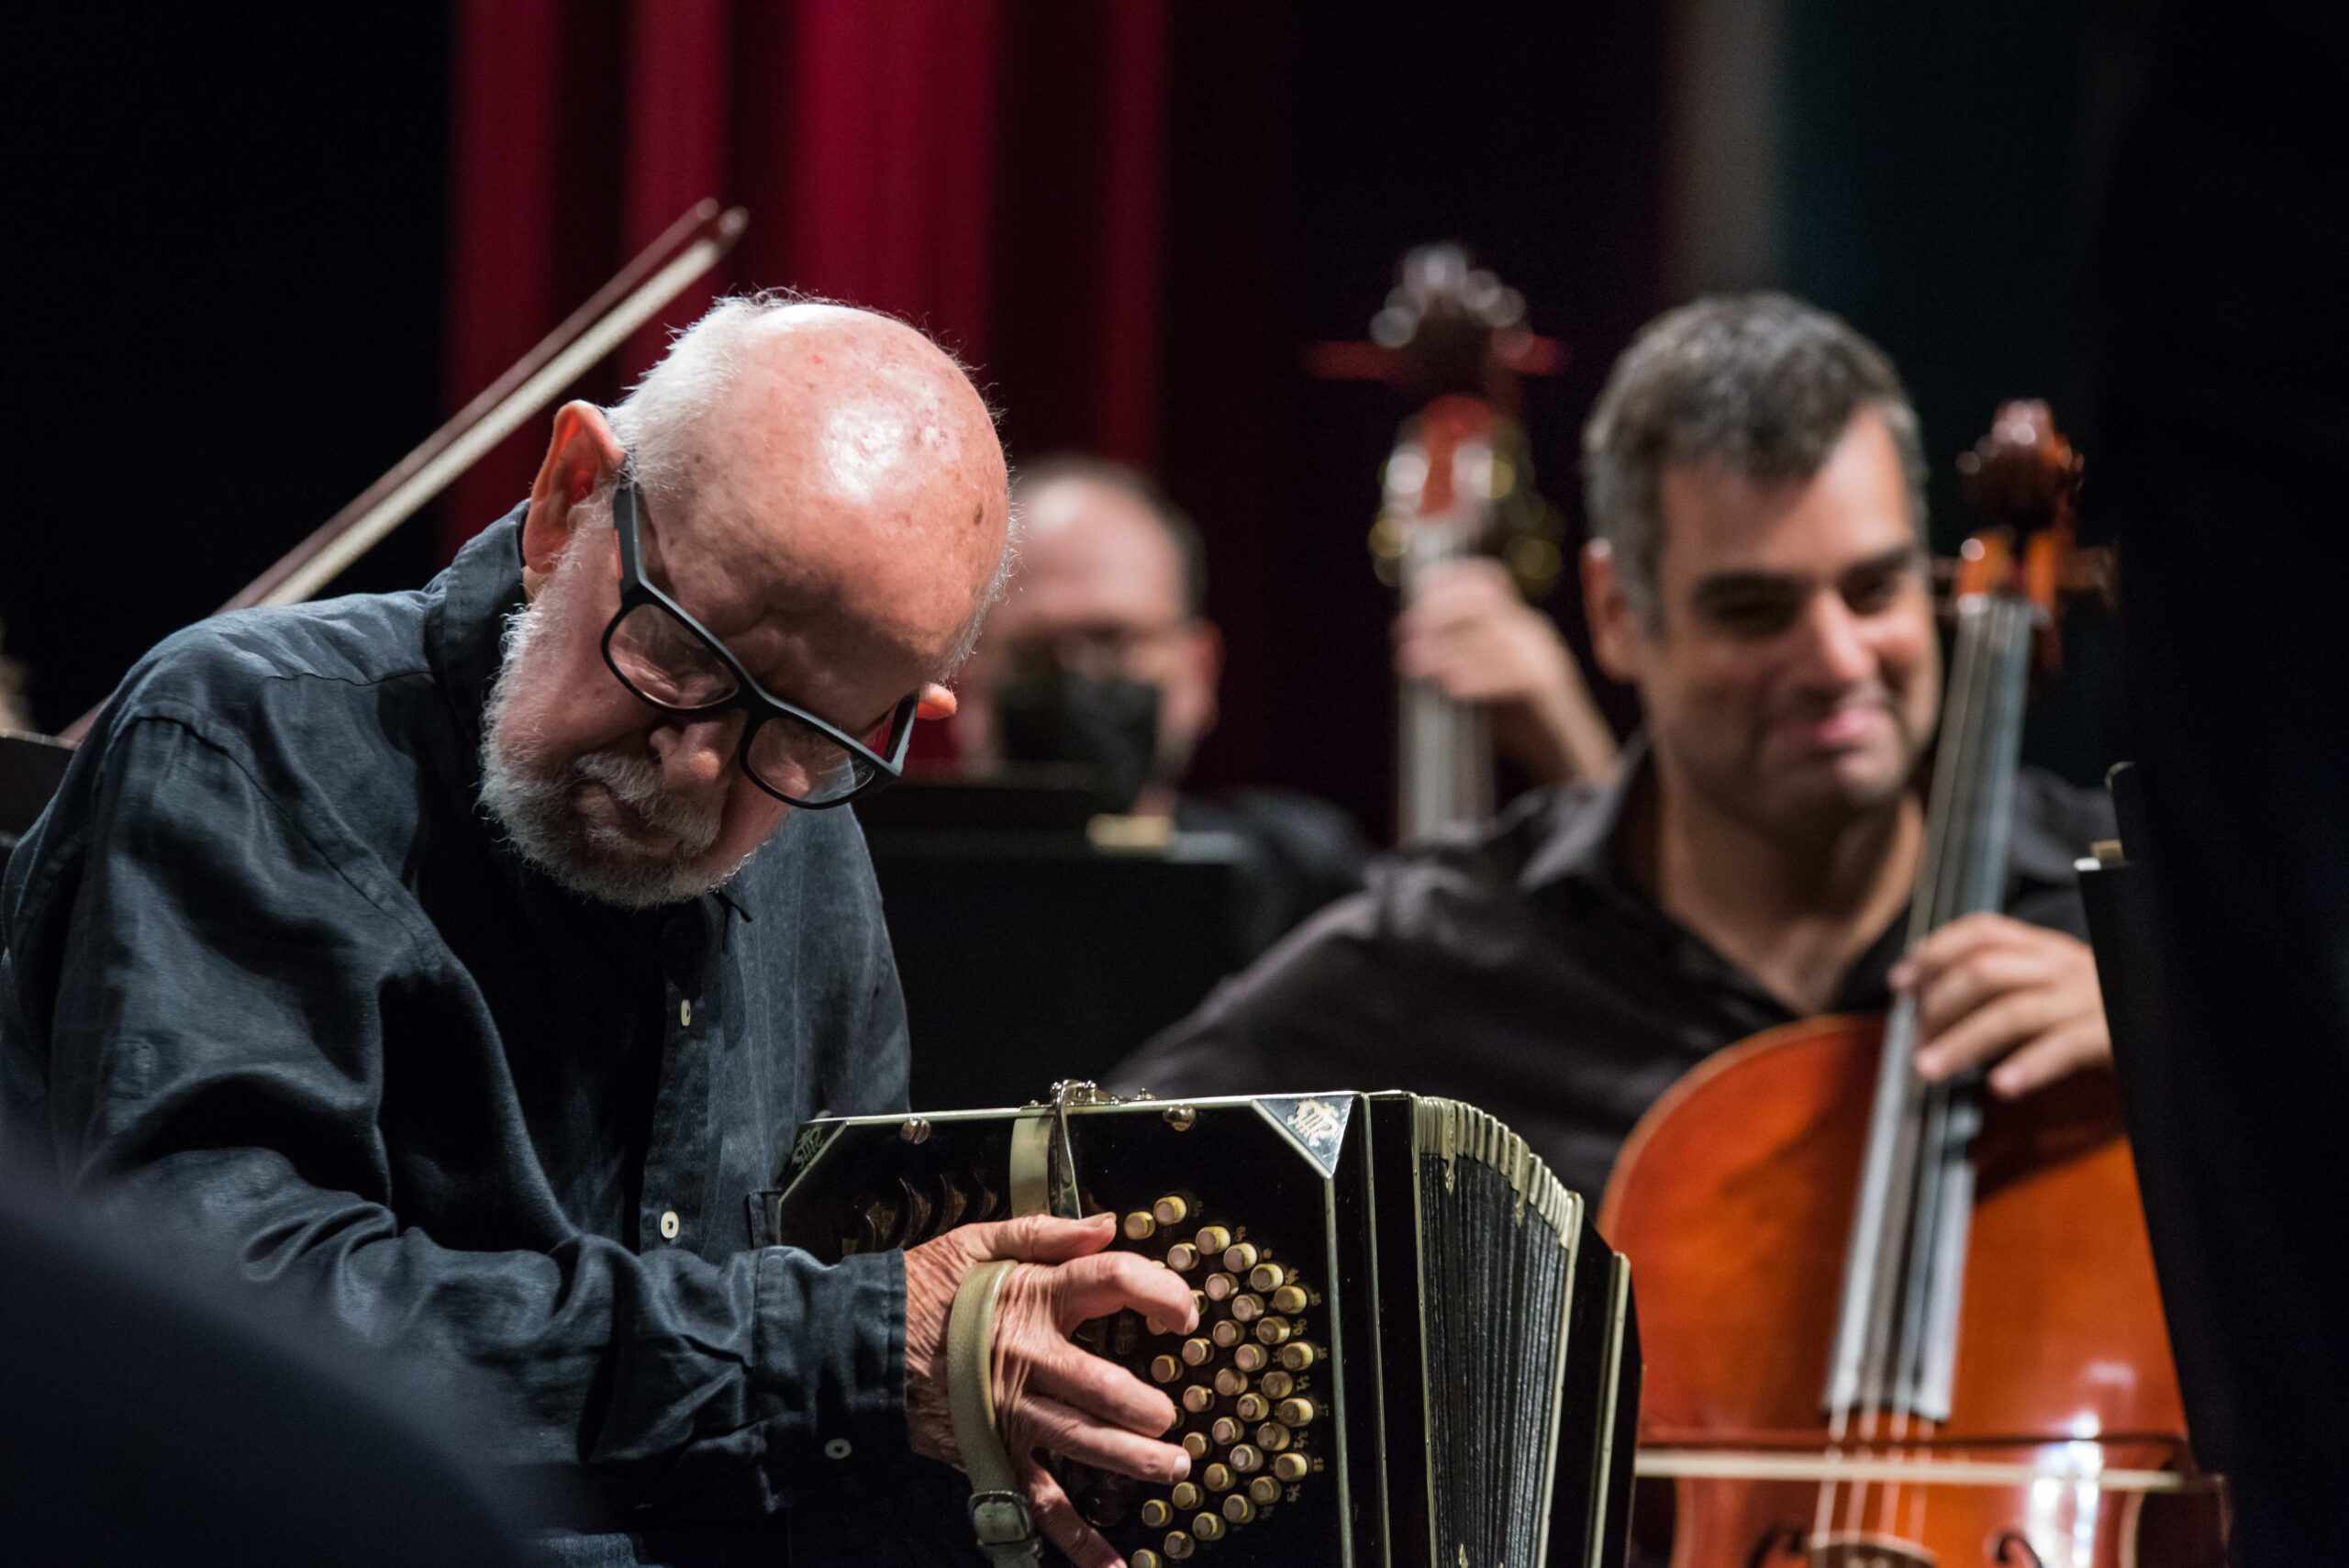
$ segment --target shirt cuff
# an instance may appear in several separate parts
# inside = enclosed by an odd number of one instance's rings
[[[910,1451],[904,1407],[905,1281],[902,1254],[894,1251],[853,1256],[828,1267],[798,1250],[773,1247],[761,1250],[756,1289],[757,1336],[753,1376],[778,1425],[773,1451],[790,1484],[838,1475],[843,1463],[861,1461],[860,1468],[902,1461]]]

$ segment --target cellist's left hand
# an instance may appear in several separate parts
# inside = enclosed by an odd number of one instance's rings
[[[2009,1099],[2087,1067],[2110,1062],[2111,1045],[2092,951],[2078,939],[1997,914],[1980,913],[1954,921],[1925,939],[1891,971],[1894,989],[1916,994],[1919,1005],[1919,1073],[1929,1080],[1943,1079],[1972,1067],[1994,1064],[1987,1078],[1992,1093]]]

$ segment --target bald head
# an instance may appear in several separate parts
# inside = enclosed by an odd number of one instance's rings
[[[624,472],[638,484],[637,534],[644,582],[668,595],[766,692],[885,756],[910,695],[933,717],[952,711],[952,696],[929,684],[961,659],[1005,573],[1009,523],[1005,464],[989,410],[955,361],[913,328],[872,313],[804,301],[734,300],[705,316],[610,415],[583,403],[562,408],[521,530],[529,608],[517,624],[491,706],[484,747],[484,802],[521,851],[577,892],[615,903],[662,903],[716,887],[777,827],[789,808],[744,773],[740,758],[749,722],[740,706],[683,713],[654,707],[622,685],[605,662],[603,637],[619,612],[621,571],[611,500]],[[770,717],[760,746],[828,745],[813,728]]]
[[[961,367],[917,329],[874,313],[821,303],[724,302],[686,333],[612,415],[612,425],[656,511],[697,547],[677,562],[681,574],[719,580],[764,579],[780,609],[861,624],[931,652],[938,669],[957,662],[1003,577],[1009,523],[1005,462],[989,411]]]

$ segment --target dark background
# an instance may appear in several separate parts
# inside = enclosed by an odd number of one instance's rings
[[[1460,238],[1529,298],[1534,327],[1568,345],[1566,369],[1527,391],[1537,475],[1579,539],[1575,434],[1609,363],[1642,320],[1698,286],[1783,285],[1843,313],[1891,351],[1913,386],[1936,469],[1934,536],[1946,549],[1965,528],[1948,468],[2005,395],[2044,395],[2076,423],[2079,191],[2097,152],[2081,135],[2099,90],[2092,13],[2082,0],[1875,6],[1857,0],[1787,0],[1757,63],[1760,235],[1728,265],[1703,258],[1710,214],[1687,210],[1701,87],[1687,66],[1691,38],[1720,7],[1555,6],[1438,17],[1326,2],[1280,8],[1210,0],[1164,9],[1154,448],[1169,488],[1196,513],[1211,548],[1211,605],[1231,648],[1224,725],[1199,758],[1200,782],[1286,784],[1338,800],[1382,832],[1388,806],[1387,600],[1363,547],[1401,398],[1381,385],[1314,381],[1302,369],[1308,342],[1360,338],[1405,248]],[[429,431],[462,395],[449,384],[454,56],[465,7],[29,10],[20,21],[14,164],[19,262],[17,416],[0,616],[43,728],[67,724],[158,637],[216,606]],[[996,156],[1024,171],[996,205],[985,380],[1016,461],[1085,438],[1089,386],[1054,348],[1050,318],[1085,205],[1056,191],[1053,160],[1078,157],[1086,9],[1009,0],[996,35]],[[2110,759],[2099,716],[2114,676],[2113,638],[2076,627],[2071,677],[2034,721],[2031,754],[2084,781]],[[420,582],[475,517],[414,525],[348,580],[358,589]],[[582,79],[618,81],[625,6],[591,0],[563,9]],[[598,85],[565,112],[576,170],[618,156],[618,87]],[[581,231],[567,309],[625,255],[615,232]],[[1551,606],[1578,639],[1578,612],[1564,594]]]

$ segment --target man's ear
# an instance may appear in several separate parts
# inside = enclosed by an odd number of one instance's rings
[[[1595,539],[1585,545],[1580,557],[1580,574],[1586,621],[1598,662],[1609,676],[1620,682],[1635,684],[1638,667],[1637,649],[1641,629],[1608,541]]]
[[[555,415],[550,447],[533,484],[521,539],[527,586],[533,588],[551,573],[573,536],[577,523],[576,509],[625,462],[625,454],[601,409],[582,400],[566,403]]]
[[[950,688],[936,683],[930,683],[922,687],[918,698],[916,715],[919,719],[934,721],[951,718],[958,710],[958,698]]]

